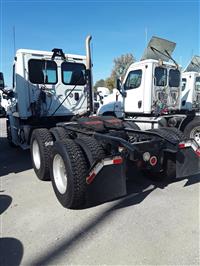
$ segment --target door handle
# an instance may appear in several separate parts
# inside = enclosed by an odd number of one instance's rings
[[[142,106],[142,101],[138,101],[138,108],[141,108]]]

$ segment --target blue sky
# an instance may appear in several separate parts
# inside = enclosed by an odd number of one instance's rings
[[[133,1],[129,0],[121,1],[90,0],[68,1],[42,1],[37,0],[27,1],[17,0],[13,1],[7,0],[0,0],[0,5],[1,9],[0,16],[0,71],[4,72],[6,85],[11,85],[12,63],[14,54],[13,35],[13,26],[15,26],[16,49],[25,48],[44,50],[51,50],[54,48],[62,48],[65,53],[85,54],[85,37],[89,34],[93,35],[92,47],[94,70],[93,75],[95,81],[109,76],[112,70],[114,58],[126,53],[132,53],[138,60],[142,55],[146,44],[145,35],[145,29],[147,29],[147,40],[153,35],[168,39],[177,43],[176,49],[173,55],[176,60],[184,66],[194,54],[200,54],[200,26],[199,17],[200,9],[198,0],[182,1],[177,0],[159,1]]]

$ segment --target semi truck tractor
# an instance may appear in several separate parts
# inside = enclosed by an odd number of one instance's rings
[[[136,169],[143,171],[148,175],[161,179],[171,177],[178,178],[200,173],[200,148],[195,140],[188,139],[177,129],[164,127],[159,129],[140,130],[134,122],[110,116],[105,117],[93,115],[92,65],[90,51],[90,45],[91,35],[86,38],[86,56],[64,54],[61,49],[54,49],[50,52],[30,50],[18,50],[14,61],[13,72],[13,95],[9,95],[12,99],[7,114],[7,130],[8,140],[11,144],[30,149],[32,164],[37,177],[42,181],[51,180],[54,191],[58,200],[64,207],[74,209],[84,207],[89,198],[95,202],[97,198],[103,201],[126,195],[127,191],[127,172],[134,174]],[[173,73],[170,75],[178,75],[176,67],[172,67]],[[173,92],[177,96],[176,84],[173,84]],[[148,68],[145,62],[143,71]],[[141,74],[137,71],[137,76]]]
[[[199,104],[199,95],[195,90],[195,99],[193,99],[193,107],[195,102],[196,108],[181,108],[183,107],[184,99],[182,99],[181,68],[172,57],[172,53],[177,45],[173,42],[156,37],[152,37],[140,61],[134,63],[130,66],[122,83],[118,79],[118,89],[122,96],[122,100],[114,101],[100,107],[97,113],[99,115],[114,115],[119,118],[122,118],[135,122],[140,129],[148,129],[166,127],[175,127],[181,130],[189,138],[193,138],[200,144],[199,132],[200,120],[200,115],[197,107]],[[185,102],[185,107],[187,106]]]

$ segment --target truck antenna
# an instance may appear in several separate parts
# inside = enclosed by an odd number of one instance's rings
[[[13,47],[14,51],[12,52],[14,52],[14,56],[15,56],[16,48],[16,44],[15,31],[15,26],[13,26]]]

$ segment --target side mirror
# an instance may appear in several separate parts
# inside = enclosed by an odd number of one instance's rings
[[[121,93],[121,80],[118,78],[116,81],[116,86],[117,90]]]
[[[126,91],[122,90],[122,84],[120,79],[117,79],[116,82],[116,87],[119,92],[122,96],[122,97],[126,97],[127,95]]]
[[[2,72],[0,72],[0,90],[4,90],[5,86],[4,81],[4,77]]]

